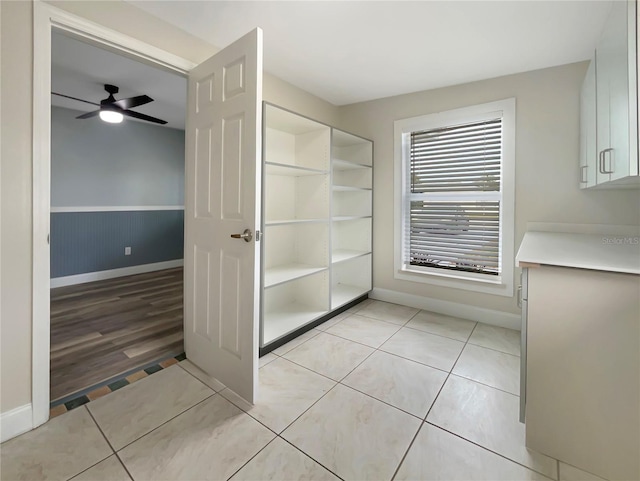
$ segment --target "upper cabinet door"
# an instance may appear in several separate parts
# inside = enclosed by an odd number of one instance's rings
[[[187,358],[210,375],[216,378],[250,403],[254,402],[257,392],[260,250],[257,245],[256,231],[261,224],[261,179],[262,30],[256,29],[192,70],[189,76],[186,139],[185,237],[185,347]]]
[[[581,90],[580,135],[580,187],[584,188],[596,185],[596,178],[598,166],[598,158],[596,136],[597,123],[596,118],[596,70],[595,59],[593,59],[589,65]]]
[[[635,149],[631,144],[631,132],[635,131],[637,119],[637,97],[635,91],[636,65],[635,32],[636,24],[635,1],[613,1],[612,9],[601,38],[597,46],[596,64],[597,86],[597,140],[598,164],[597,183],[637,174],[637,142]]]

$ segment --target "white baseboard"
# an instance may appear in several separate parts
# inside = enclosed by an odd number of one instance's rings
[[[76,206],[50,207],[50,213],[68,213],[91,212],[111,212],[118,211],[116,212],[139,211],[163,211],[184,210],[184,206],[168,205],[152,205],[148,206]]]
[[[114,278],[138,274],[179,267],[183,266],[184,260],[182,259],[168,261],[141,265],[115,269],[54,278],[50,279],[50,287],[55,288]]]
[[[0,442],[4,442],[26,432],[30,431],[33,427],[32,408],[31,404],[27,404],[11,410],[4,413],[0,414]]]
[[[472,320],[495,326],[518,330],[521,330],[521,317],[516,314],[499,311],[458,303],[425,297],[379,288],[374,288],[368,296],[374,299],[408,306],[460,318]]]

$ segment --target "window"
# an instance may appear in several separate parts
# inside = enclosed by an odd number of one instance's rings
[[[395,121],[396,172],[396,278],[509,296],[513,295],[513,263],[514,161],[515,139],[515,98],[491,103],[403,120]]]

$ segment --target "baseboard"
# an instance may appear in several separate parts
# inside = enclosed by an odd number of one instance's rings
[[[102,206],[60,207],[50,207],[50,213],[68,213],[91,212],[117,212],[140,211],[159,211],[180,210],[184,210],[184,206],[168,205],[153,205],[149,206]]]
[[[0,414],[0,442],[4,442],[26,432],[30,431],[33,427],[32,408],[31,404],[27,404],[11,410],[4,413]]]
[[[183,258],[174,260],[161,262],[128,267],[109,270],[93,272],[75,275],[53,278],[50,281],[50,287],[53,288],[61,287],[114,278],[150,272],[184,266]]]
[[[450,316],[477,321],[485,324],[517,330],[521,330],[521,317],[516,314],[499,311],[458,303],[425,297],[375,287],[369,295],[370,298],[427,310]]]

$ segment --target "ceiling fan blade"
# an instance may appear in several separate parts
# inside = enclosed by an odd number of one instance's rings
[[[51,94],[70,99],[86,103],[93,105],[98,106],[101,104],[89,101],[88,101],[78,98],[62,94],[55,92],[51,92]]]
[[[125,99],[121,99],[114,102],[112,104],[117,106],[124,110],[132,108],[146,104],[152,102],[153,100],[152,98],[146,95],[141,95],[134,97]]]
[[[163,125],[167,123],[167,121],[163,120],[130,110],[123,110],[121,113],[126,116],[127,116],[155,123],[161,124]]]
[[[100,112],[100,110],[96,110],[96,111],[89,112],[76,117],[76,119],[87,119],[93,117],[98,116]]]

